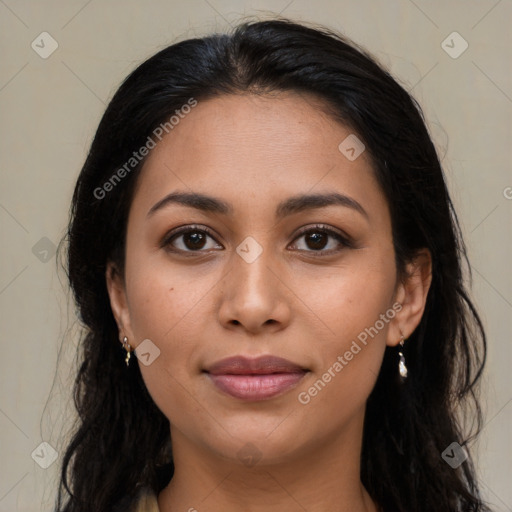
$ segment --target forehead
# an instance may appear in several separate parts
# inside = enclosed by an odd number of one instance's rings
[[[207,160],[212,163],[218,158],[225,161],[236,162],[238,158],[243,158],[244,168],[250,163],[246,155],[258,156],[258,160],[253,163],[256,168],[261,163],[273,166],[283,165],[275,159],[284,157],[291,162],[297,162],[304,158],[320,160],[337,159],[340,155],[338,149],[340,138],[350,134],[350,130],[335,121],[326,112],[326,105],[315,97],[297,93],[284,92],[271,95],[226,95],[199,102],[192,112],[186,116],[180,122],[165,138],[150,158],[157,158],[162,151],[176,162],[183,160]],[[193,154],[188,153],[190,148],[179,148],[183,143],[194,146],[196,150]]]
[[[226,95],[200,102],[163,138],[149,154],[139,177],[135,196],[149,204],[175,189],[188,189],[205,193],[214,190],[229,201],[243,202],[258,198],[260,206],[275,200],[278,196],[318,192],[333,189],[358,197],[362,202],[373,202],[374,206],[386,206],[374,177],[370,157],[363,151],[355,160],[350,160],[338,147],[355,134],[328,114],[325,103],[312,96],[287,92],[273,95]]]

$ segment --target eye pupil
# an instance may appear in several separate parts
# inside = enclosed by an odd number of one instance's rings
[[[197,231],[195,232],[191,232],[187,234],[184,234],[184,241],[187,248],[196,249],[203,247],[206,239],[205,234]],[[191,241],[191,245],[187,242]]]
[[[311,233],[306,236],[307,240],[312,240],[313,243],[311,244],[308,243],[308,246],[313,249],[321,249],[325,247],[327,237],[325,233],[314,232],[316,233]]]

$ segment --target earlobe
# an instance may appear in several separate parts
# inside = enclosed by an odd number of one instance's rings
[[[108,261],[105,275],[106,279],[106,284],[112,311],[115,319],[118,326],[120,339],[124,336],[132,337],[131,332],[129,313],[126,297],[125,283],[123,277],[115,264]]]
[[[406,339],[410,336],[419,324],[423,315],[426,305],[427,298],[432,279],[432,261],[430,251],[425,248],[418,251],[415,257],[406,267],[406,276],[398,288],[396,295],[396,301],[401,304],[401,308],[393,320],[393,322],[388,331],[387,346],[396,346],[400,341],[402,333]]]

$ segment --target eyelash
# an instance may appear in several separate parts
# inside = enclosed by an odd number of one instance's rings
[[[310,233],[319,233],[326,234],[336,239],[343,247],[339,249],[321,250],[299,250],[299,251],[313,254],[319,257],[331,255],[340,251],[344,248],[353,248],[352,241],[346,236],[322,224],[316,224],[314,225],[301,228],[294,239],[294,242],[304,235]],[[172,248],[172,241],[181,235],[189,233],[198,232],[206,233],[210,237],[216,241],[213,232],[205,226],[193,225],[189,225],[177,229],[166,235],[162,241],[161,247],[176,253],[190,253],[190,255],[197,253],[206,252],[206,250],[200,249],[196,251],[192,250],[185,250]]]

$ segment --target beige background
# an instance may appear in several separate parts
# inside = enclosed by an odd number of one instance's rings
[[[512,112],[511,36],[512,8],[511,0],[394,0],[390,1],[350,0],[252,0],[131,1],[71,0],[52,1],[0,0],[0,39],[2,62],[0,73],[1,146],[0,231],[2,239],[2,264],[0,268],[1,347],[0,368],[0,511],[51,511],[62,452],[64,419],[72,417],[69,368],[73,360],[76,329],[62,273],[58,274],[52,250],[63,234],[73,185],[105,105],[125,75],[146,57],[176,40],[227,28],[243,15],[257,15],[270,11],[301,20],[323,23],[348,35],[374,53],[413,92],[423,106],[443,161],[453,199],[460,214],[474,274],[473,294],[485,320],[490,348],[484,403],[487,419],[479,447],[478,463],[486,495],[497,511],[511,511],[512,429],[511,342],[512,320],[512,232],[511,116]],[[457,58],[450,57],[440,45],[447,36],[456,30],[470,46]],[[58,42],[58,49],[44,60],[30,45],[45,30]],[[50,461],[51,449],[40,444],[47,441],[61,456],[45,471],[36,461]],[[455,38],[452,51],[460,50],[462,41]],[[44,49],[52,48],[47,38]]]

